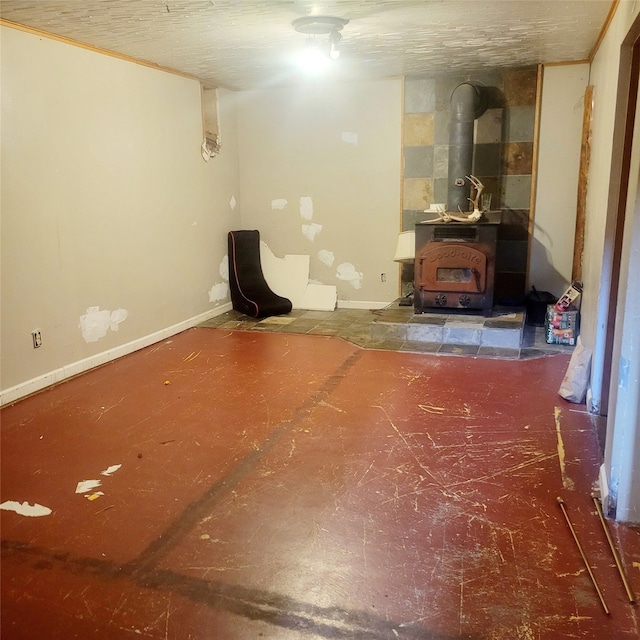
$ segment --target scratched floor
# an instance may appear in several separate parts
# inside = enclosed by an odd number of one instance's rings
[[[566,403],[556,393],[570,357],[566,354],[509,361],[362,349],[337,337],[195,328],[3,409],[2,414],[2,500],[39,505],[52,513],[33,517],[2,509],[2,639],[18,639],[297,639],[534,640],[639,638],[638,610],[628,602],[589,494],[601,459],[595,428],[582,406]],[[640,592],[640,528],[608,523],[633,590]],[[562,498],[611,614],[606,615],[556,500]],[[76,494],[80,481],[101,480],[94,488]]]

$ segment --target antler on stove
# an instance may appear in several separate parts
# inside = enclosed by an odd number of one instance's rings
[[[473,205],[474,208],[473,213],[475,214],[476,212],[481,213],[479,203],[481,194],[484,189],[484,185],[479,179],[472,175],[466,177],[476,189],[476,193],[475,198],[469,198],[469,200]]]
[[[466,176],[476,190],[475,198],[469,198],[469,202],[473,203],[474,208],[472,213],[464,215],[462,211],[459,213],[463,215],[453,215],[443,211],[439,215],[433,222],[443,221],[445,223],[454,221],[468,223],[473,223],[479,221],[482,215],[479,204],[481,194],[484,189],[484,185],[479,179],[472,175]]]

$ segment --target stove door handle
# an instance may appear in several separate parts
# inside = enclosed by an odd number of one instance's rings
[[[476,286],[478,292],[481,292],[480,279],[480,273],[476,268],[472,268],[471,270],[475,278]]]

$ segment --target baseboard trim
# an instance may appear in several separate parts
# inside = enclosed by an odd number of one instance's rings
[[[361,309],[365,310],[376,309],[382,309],[387,307],[392,303],[390,302],[359,301],[355,301],[337,300],[337,308],[354,309]]]
[[[122,345],[69,364],[4,390],[0,390],[0,406],[4,406],[67,379],[156,343],[231,310],[232,306],[230,302],[171,326]]]
[[[599,496],[601,504],[602,504],[604,513],[607,517],[615,517],[615,513],[611,513],[613,509],[610,503],[610,498],[607,473],[604,463],[600,465],[598,479]]]

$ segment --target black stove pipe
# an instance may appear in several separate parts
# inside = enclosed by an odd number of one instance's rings
[[[450,110],[450,129],[448,179],[447,212],[467,212],[470,208],[469,200],[471,191],[470,181],[466,178],[472,173],[474,134],[474,121],[486,111],[487,105],[487,99],[484,86],[478,83],[469,81],[462,83],[455,88],[451,95]]]

